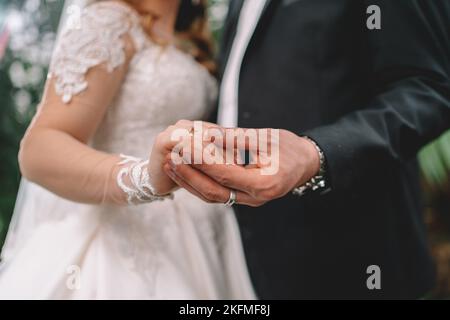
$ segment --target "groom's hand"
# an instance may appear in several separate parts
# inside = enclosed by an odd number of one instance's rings
[[[234,140],[234,148],[238,149],[245,148],[257,158],[255,162],[247,166],[220,164],[181,164],[177,165],[171,161],[170,157],[166,157],[168,161],[164,168],[165,172],[179,185],[205,201],[210,202],[225,203],[229,198],[231,189],[236,190],[237,198],[237,203],[252,206],[260,206],[267,202],[284,196],[296,187],[304,184],[319,172],[320,166],[320,158],[317,150],[311,142],[290,132],[285,130],[251,129],[225,129],[232,130],[238,138]],[[236,145],[240,135],[245,135],[249,130],[255,130],[260,137],[264,130],[269,136],[267,140],[272,142],[268,146],[264,146],[259,138],[256,146],[248,142],[241,146]],[[225,148],[229,143],[224,141],[219,147]],[[277,163],[268,163],[268,159]],[[276,132],[278,139],[273,139]],[[279,158],[275,159],[278,151]]]

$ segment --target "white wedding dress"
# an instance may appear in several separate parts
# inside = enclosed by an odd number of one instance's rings
[[[3,249],[0,273],[0,299],[28,298],[35,299],[255,299],[247,271],[238,229],[233,211],[221,205],[206,204],[183,190],[176,191],[174,198],[135,206],[89,205],[68,201],[31,182],[23,180],[6,243]],[[120,37],[126,33],[130,35],[137,50],[130,64],[126,77],[90,146],[111,153],[121,153],[147,158],[157,134],[180,119],[199,119],[204,117],[217,93],[216,84],[205,68],[188,55],[171,46],[163,48],[152,42],[144,33],[135,10],[114,2],[103,2],[84,8],[80,30],[71,31],[69,38],[61,40],[52,63],[51,72],[59,77],[55,89],[66,102],[84,90],[89,85],[83,77],[91,67],[104,62],[111,70],[124,62],[124,52]]]

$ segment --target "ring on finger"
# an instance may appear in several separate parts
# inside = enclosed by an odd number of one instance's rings
[[[230,207],[232,207],[236,202],[236,191],[232,190],[230,190],[230,195],[228,200],[225,204],[225,206]]]

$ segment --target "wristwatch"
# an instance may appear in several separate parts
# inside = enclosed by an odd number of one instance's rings
[[[310,138],[306,136],[301,136],[311,142],[316,149],[319,155],[320,167],[318,174],[313,177],[307,182],[303,185],[292,190],[293,195],[302,196],[312,191],[326,190],[327,186],[326,179],[326,165],[325,156],[323,152],[316,142]]]

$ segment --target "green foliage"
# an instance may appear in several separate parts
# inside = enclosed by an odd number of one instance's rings
[[[49,56],[45,51],[51,51],[55,31],[58,24],[58,17],[62,8],[62,1],[53,2],[51,5],[44,1],[37,7],[33,7],[33,1],[18,0],[0,4],[0,32],[4,31],[5,20],[15,14],[16,19],[12,22],[10,42],[3,57],[0,57],[0,161],[0,169],[0,244],[3,242],[14,206],[20,179],[17,157],[20,141],[35,111],[36,106],[39,101],[43,89]],[[18,19],[18,14],[23,15],[22,20]]]
[[[436,188],[444,188],[448,185],[450,173],[450,131],[449,131],[432,143],[423,148],[418,157],[423,174],[427,182],[432,186]]]

